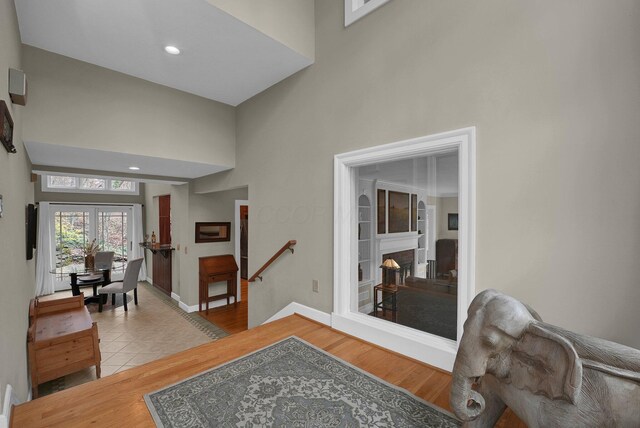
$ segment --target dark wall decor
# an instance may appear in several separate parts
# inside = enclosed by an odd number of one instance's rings
[[[30,261],[33,257],[33,249],[36,248],[37,236],[37,209],[34,204],[28,204],[26,207],[25,217],[26,235],[26,259]]]
[[[389,233],[393,233],[410,232],[410,194],[402,192],[389,191],[389,198],[388,221]]]
[[[386,233],[386,190],[382,189],[378,189],[377,192],[377,233],[382,234]]]
[[[458,230],[458,213],[452,214],[454,213],[449,213],[448,216],[448,230]]]
[[[231,222],[196,222],[195,227],[195,243],[204,243],[217,242],[230,241]]]
[[[0,140],[4,146],[6,150],[10,153],[16,153],[16,149],[13,143],[13,128],[14,124],[9,112],[7,105],[4,100],[0,100]]]

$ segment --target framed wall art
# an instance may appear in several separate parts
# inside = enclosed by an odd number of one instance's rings
[[[16,153],[16,149],[13,143],[13,128],[14,124],[7,105],[4,100],[0,100],[0,140],[4,146],[8,153]]]
[[[449,213],[448,216],[448,230],[458,230],[458,213]]]
[[[195,243],[206,243],[230,241],[231,222],[195,222]]]

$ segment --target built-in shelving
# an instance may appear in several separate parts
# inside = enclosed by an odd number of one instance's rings
[[[358,198],[358,304],[359,310],[371,304],[372,300],[371,290],[372,288],[372,255],[372,229],[371,225],[372,217],[372,211],[370,199],[364,194]]]
[[[417,212],[418,218],[417,222],[418,230],[418,250],[417,252],[418,264],[426,264],[426,249],[427,227],[427,220],[426,222],[427,213],[425,203],[419,200]]]

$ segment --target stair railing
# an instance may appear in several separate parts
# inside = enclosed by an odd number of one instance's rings
[[[293,255],[294,251],[293,246],[295,246],[297,242],[296,240],[290,240],[267,261],[254,275],[249,278],[248,282],[253,282],[257,279],[261,279],[259,280],[262,281],[261,273],[265,270],[281,255],[289,249]]]

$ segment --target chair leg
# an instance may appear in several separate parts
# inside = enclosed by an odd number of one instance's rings
[[[102,296],[100,296],[99,301],[99,312],[102,312],[103,305],[103,301]]]
[[[137,292],[137,288],[135,288],[134,291],[134,301],[135,305],[138,305],[138,299]]]
[[[123,294],[124,310],[127,311],[128,311],[127,304],[127,295],[128,294],[124,293]]]
[[[114,294],[116,293],[112,294],[112,305],[115,306],[116,302],[116,294]]]

